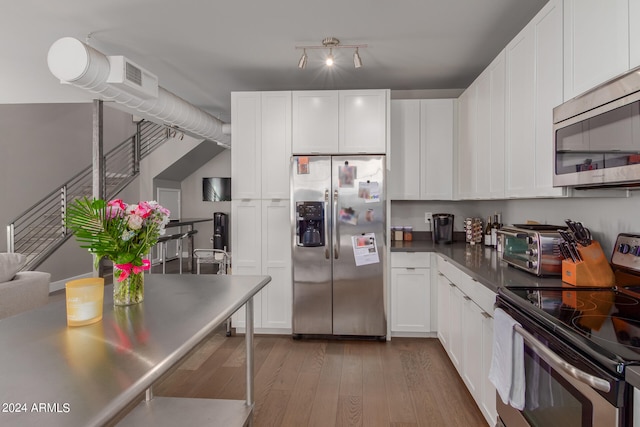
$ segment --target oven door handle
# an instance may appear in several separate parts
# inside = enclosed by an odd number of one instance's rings
[[[514,325],[514,330],[522,336],[529,346],[533,348],[538,355],[553,368],[564,372],[577,380],[603,392],[610,392],[611,386],[609,382],[601,378],[589,374],[568,363],[559,356],[544,345],[520,325]]]

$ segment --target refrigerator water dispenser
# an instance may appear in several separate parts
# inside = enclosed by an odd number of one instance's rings
[[[324,211],[323,202],[318,202],[305,201],[296,203],[297,221],[297,246],[310,247],[324,246],[325,242],[324,229]]]

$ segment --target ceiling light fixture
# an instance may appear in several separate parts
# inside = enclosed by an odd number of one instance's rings
[[[328,49],[329,53],[325,60],[325,64],[328,66],[333,66],[335,62],[335,59],[333,55],[333,49],[341,49],[345,48],[350,49],[355,49],[353,59],[355,68],[362,68],[362,61],[359,54],[359,48],[368,48],[367,44],[359,45],[341,45],[339,39],[332,37],[328,37],[322,40],[322,45],[299,46],[295,46],[295,49],[303,49],[303,54],[298,63],[298,68],[303,69],[306,67],[307,59],[306,49]]]
[[[308,58],[306,53],[306,49],[304,49],[303,53],[298,63],[298,68],[303,69],[306,67],[307,61]]]
[[[355,68],[360,68],[362,67],[362,63],[361,59],[359,55],[358,48],[356,48],[356,50],[353,55],[354,65]]]

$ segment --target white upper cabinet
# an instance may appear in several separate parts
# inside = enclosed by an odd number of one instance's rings
[[[291,92],[262,92],[262,99],[262,168],[262,199],[288,199],[290,190],[289,164],[291,155]]]
[[[339,92],[339,152],[355,154],[360,153],[385,153],[386,149],[387,125],[387,100],[389,96],[389,90],[348,90]]]
[[[477,144],[476,117],[477,111],[476,107],[477,103],[477,87],[474,82],[458,99],[458,135],[456,155],[456,173],[457,177],[456,182],[456,198],[461,199],[468,199],[475,198],[476,188],[476,169],[477,163],[476,156]]]
[[[564,27],[564,100],[570,99],[628,70],[630,66],[630,31],[630,10],[637,14],[637,0],[565,0]],[[636,17],[636,22],[631,21],[636,37],[631,39],[632,48],[636,50],[632,54],[638,66],[638,22]]]
[[[420,112],[421,166],[420,170],[421,194],[421,199],[434,200],[451,200],[453,196],[453,157],[454,135],[454,111],[456,104],[455,99],[431,99],[420,101]]]
[[[506,49],[507,72],[506,85],[507,104],[506,123],[506,169],[505,196],[519,198],[564,196],[565,189],[552,187],[553,155],[552,108],[562,103],[562,2],[558,0],[551,0],[536,16],[508,45]]]
[[[294,91],[292,97],[292,126],[293,130],[292,141],[294,154],[332,154],[338,152],[338,118],[339,102],[338,91]]]
[[[259,92],[234,92],[231,101],[232,115],[232,148],[231,153],[232,187],[232,199],[252,199],[261,197],[262,141],[261,96]]]
[[[456,103],[455,99],[438,99],[416,100],[391,100],[391,133],[390,156],[391,168],[389,182],[390,198],[397,200],[452,200],[454,126],[454,112]]]
[[[390,115],[390,162],[391,172],[388,182],[389,198],[397,200],[420,200],[420,100],[411,100],[391,100]]]
[[[384,154],[386,149],[388,118],[387,110],[390,90],[348,90],[346,91],[307,91],[293,92],[292,107],[292,153],[297,154],[357,154],[361,153],[372,154]]]
[[[232,152],[231,156],[232,172],[232,199],[289,199],[289,161],[291,154],[291,92],[233,92],[232,97]]]
[[[505,90],[506,68],[506,56],[503,50],[476,81],[477,88],[476,121],[477,142],[476,157],[476,198],[489,199],[504,197],[505,179],[505,107],[506,95]]]
[[[635,68],[640,66],[640,0],[629,0],[629,44],[630,42],[629,51],[630,68]]]

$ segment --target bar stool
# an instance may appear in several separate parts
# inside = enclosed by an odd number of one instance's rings
[[[194,249],[193,254],[196,260],[197,269],[196,270],[198,275],[201,271],[200,264],[217,264],[218,269],[216,274],[223,275],[227,274],[230,263],[230,256],[226,251],[217,249]],[[226,321],[226,336],[231,336],[231,316]]]
[[[217,274],[226,275],[230,264],[230,257],[227,251],[217,249],[195,249],[193,252],[196,262],[196,274],[200,274],[201,268],[201,264],[216,264],[218,267]]]
[[[199,230],[190,230],[184,233],[176,235],[178,240],[177,245],[178,250],[179,266],[179,274],[183,273],[182,263],[182,259],[183,239],[190,238],[190,247],[193,248],[193,237]],[[192,264],[193,262],[193,255],[192,258]]]

